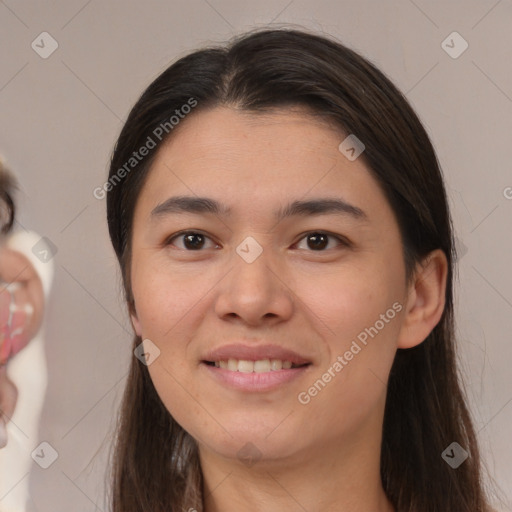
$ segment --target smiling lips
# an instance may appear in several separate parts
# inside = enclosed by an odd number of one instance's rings
[[[246,391],[263,391],[270,390],[297,377],[311,365],[311,361],[293,351],[275,345],[253,346],[230,344],[211,351],[202,359],[203,366],[217,379],[223,384]]]

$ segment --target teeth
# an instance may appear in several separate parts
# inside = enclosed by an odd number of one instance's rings
[[[243,360],[239,360],[238,363],[238,370],[239,372],[248,373],[252,373],[254,370],[254,362],[250,361]]]
[[[283,366],[283,362],[281,360],[273,359],[270,362],[271,366],[271,370],[281,370]]]
[[[253,365],[254,371],[254,372],[259,373],[264,372],[268,372],[272,369],[271,368],[270,360],[266,359],[265,360],[261,360],[255,361]]]
[[[231,371],[238,371],[244,373],[262,373],[266,372],[292,368],[292,361],[284,361],[276,359],[267,359],[254,361],[244,360],[229,359],[214,362],[215,367],[220,368],[227,369]]]

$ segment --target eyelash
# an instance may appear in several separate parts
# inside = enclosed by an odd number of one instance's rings
[[[339,243],[340,247],[341,246],[349,247],[351,245],[349,241],[343,237],[324,231],[310,231],[301,235],[301,237],[295,245],[297,244],[308,236],[314,234],[320,235],[324,235],[330,238],[336,239]],[[167,238],[163,245],[167,246],[172,245],[173,240],[182,237],[186,235],[194,234],[198,234],[203,236],[211,240],[211,238],[205,234],[200,231],[186,230],[173,234],[171,237]],[[188,252],[202,252],[202,249],[197,250],[193,250],[183,249],[179,249]],[[307,252],[325,252],[329,249],[322,249],[316,251],[310,250]]]

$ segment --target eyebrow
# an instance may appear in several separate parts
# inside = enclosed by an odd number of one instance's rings
[[[290,203],[283,208],[279,208],[274,214],[276,222],[279,222],[288,217],[333,214],[348,216],[361,221],[368,221],[368,217],[364,211],[358,207],[350,204],[344,200],[339,198],[316,198],[309,200],[297,200]],[[194,214],[213,214],[219,216],[230,216],[232,209],[224,205],[213,199],[205,197],[181,196],[175,196],[167,199],[152,210],[150,217],[155,220],[171,214],[193,213]]]

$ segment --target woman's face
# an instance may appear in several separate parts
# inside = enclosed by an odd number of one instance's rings
[[[148,369],[159,396],[176,421],[198,441],[203,454],[215,454],[229,458],[299,460],[332,448],[334,442],[348,450],[361,450],[370,433],[380,432],[388,377],[403,320],[407,290],[399,228],[386,198],[360,157],[351,162],[338,148],[346,136],[301,112],[288,110],[263,115],[218,108],[194,114],[179,125],[169,141],[160,149],[134,211],[131,277],[136,310],[131,319],[150,356]],[[179,195],[191,199],[171,203]],[[378,444],[366,448],[378,451]],[[206,197],[210,203],[196,201]]]

